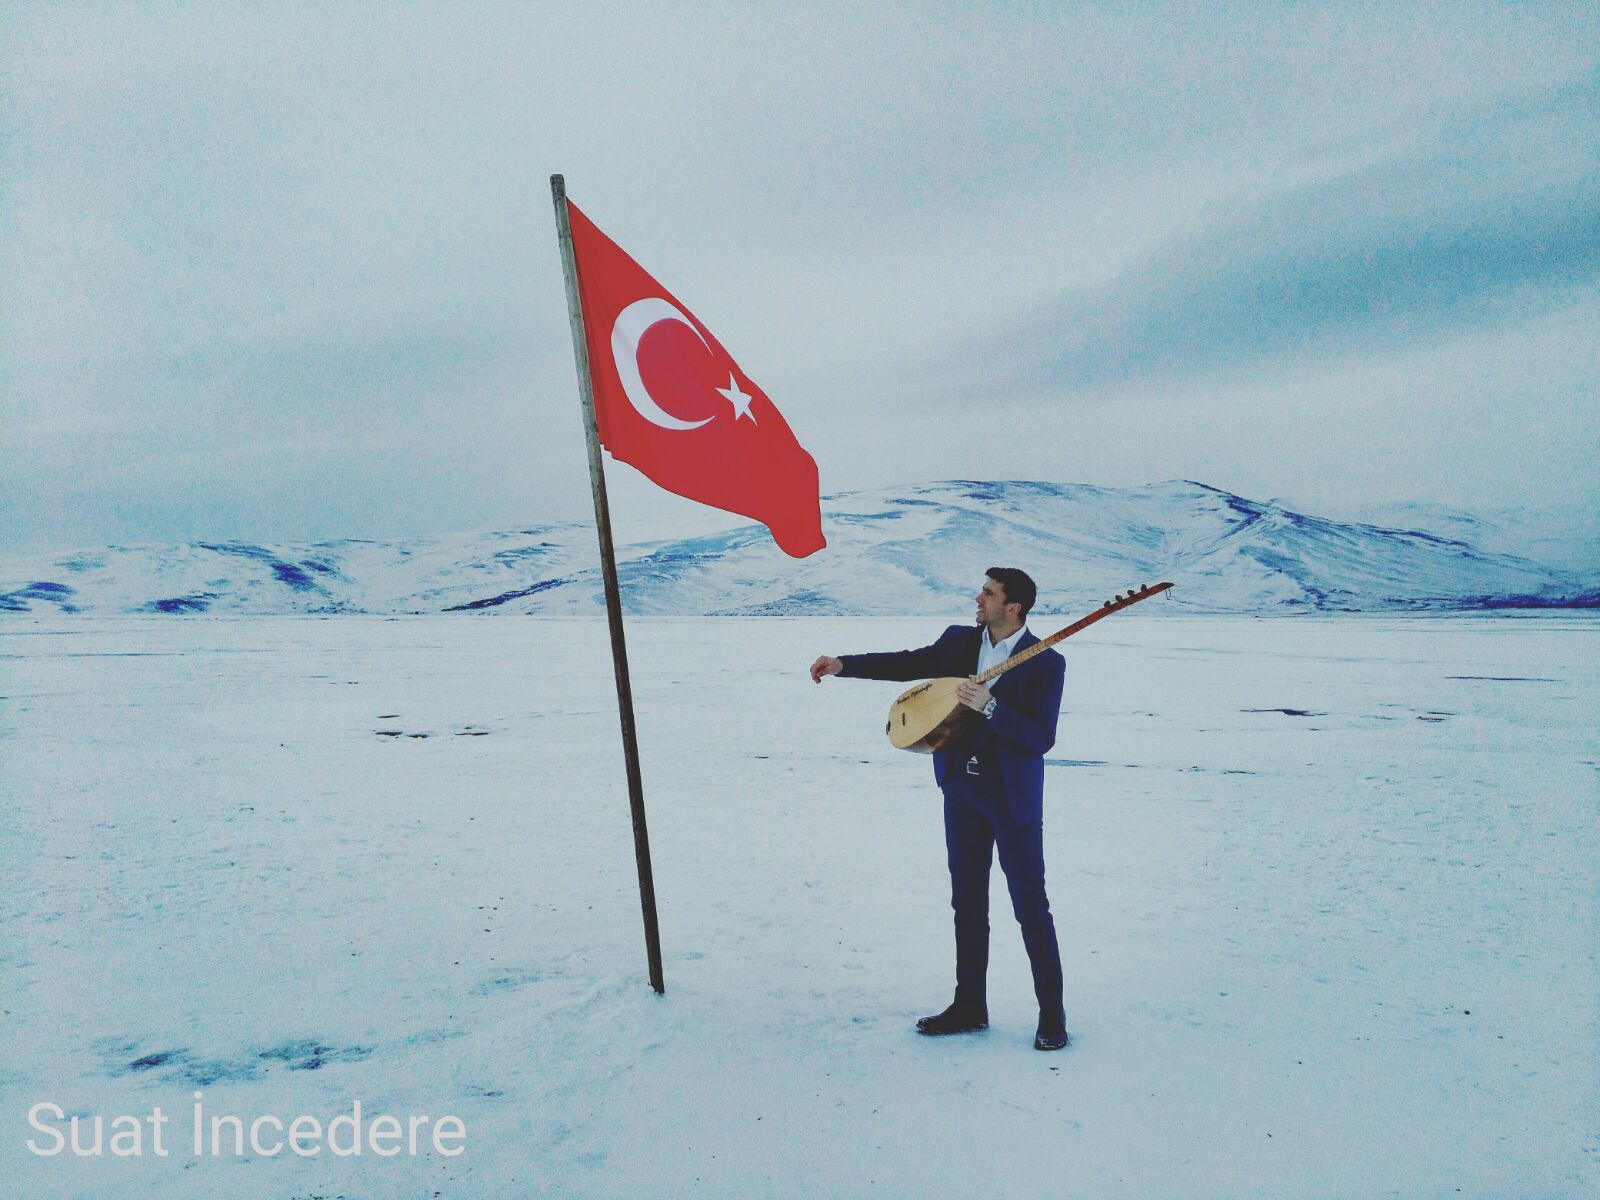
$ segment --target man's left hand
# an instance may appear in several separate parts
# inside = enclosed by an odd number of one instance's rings
[[[959,701],[971,709],[981,712],[990,699],[991,693],[987,686],[969,679],[961,682],[956,689],[956,694]]]

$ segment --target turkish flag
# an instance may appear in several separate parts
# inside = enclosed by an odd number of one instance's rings
[[[713,335],[674,297],[568,201],[568,206],[600,442],[616,459],[632,465],[662,487],[681,496],[763,522],[785,554],[804,558],[827,545],[821,531],[817,467],[771,401],[742,371]]]

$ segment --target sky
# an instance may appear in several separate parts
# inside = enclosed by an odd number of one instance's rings
[[[0,4],[0,551],[227,538],[266,540],[407,536],[587,519],[592,512],[549,176],[701,320],[782,411],[831,492],[943,478],[1020,478],[1125,486],[1185,477],[1241,494],[1339,506],[1413,500],[1471,509],[1600,505],[1600,7],[1577,4],[1306,5],[372,4]],[[608,476],[618,522],[687,516],[691,506],[614,463]]]

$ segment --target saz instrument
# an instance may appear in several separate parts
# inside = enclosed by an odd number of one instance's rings
[[[962,703],[956,696],[956,689],[965,679],[946,676],[921,683],[900,695],[891,706],[886,725],[886,733],[894,747],[918,753],[931,753],[956,741],[982,720],[981,714]],[[1038,642],[982,673],[969,677],[972,682],[986,683],[1103,618],[1173,587],[1172,582],[1163,582],[1123,594],[1066,628]]]

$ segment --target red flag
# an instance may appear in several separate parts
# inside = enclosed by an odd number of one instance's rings
[[[568,201],[568,205],[600,441],[616,459],[631,464],[662,487],[681,496],[763,522],[785,554],[804,558],[827,545],[821,531],[817,467],[771,401],[742,371],[711,333],[666,290]]]

